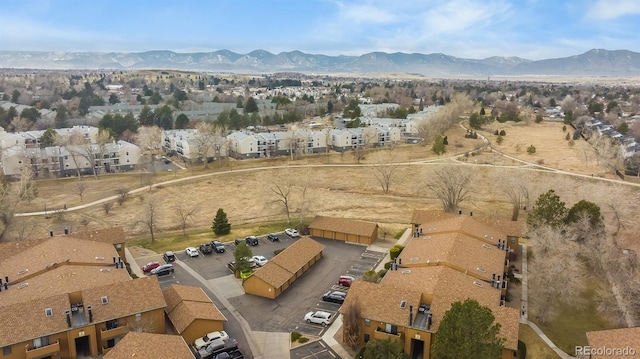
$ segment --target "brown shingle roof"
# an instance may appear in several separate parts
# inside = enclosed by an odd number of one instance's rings
[[[112,258],[118,255],[113,245],[104,243],[97,243],[66,236],[58,236],[44,240],[27,247],[10,257],[5,257],[0,263],[0,277],[8,276],[11,282],[16,282],[25,277],[31,276],[36,273],[51,267],[54,263],[58,264],[63,262],[88,264],[100,266],[112,265],[113,261]]]
[[[169,312],[182,301],[188,301],[209,303],[213,302],[211,300],[200,287],[173,284],[163,290],[163,294],[167,303],[166,311]]]
[[[122,317],[166,307],[166,303],[157,279],[154,275],[153,277],[141,278],[94,288],[87,289],[82,291],[83,304],[86,306],[91,305],[93,309],[94,322],[99,322]],[[108,300],[108,304],[102,304],[100,298],[107,295]]]
[[[352,283],[341,309],[342,312],[353,303],[358,303],[362,318],[384,322],[400,326],[408,326],[409,310],[409,305],[413,305],[414,315],[417,314],[417,309],[420,303],[421,293],[416,290],[412,290],[400,291],[392,287],[360,280],[357,280]],[[404,300],[408,302],[405,308],[401,308],[400,303]]]
[[[199,319],[219,321],[227,321],[227,319],[212,302],[200,287],[177,285],[174,284],[165,289],[163,292],[167,305],[165,311],[178,332],[182,333],[194,320]]]
[[[321,244],[306,236],[300,238],[277,255],[270,261],[275,263],[289,272],[294,273],[299,270],[313,258],[323,251],[325,247]]]
[[[68,294],[62,294],[49,297],[25,301],[5,306],[0,310],[0,347],[55,333],[61,332],[69,329],[66,320],[65,311],[70,310],[70,304]],[[45,312],[45,308],[50,308],[54,311],[50,317],[46,317]]]
[[[273,261],[269,261],[263,266],[255,271],[252,275],[260,279],[274,288],[278,288],[286,282],[292,277],[292,273],[286,270],[278,265]]]
[[[516,221],[493,219],[481,216],[475,216],[471,217],[466,214],[460,215],[456,213],[449,213],[433,210],[414,210],[412,216],[411,223],[421,225],[435,222],[447,219],[460,218],[469,218],[472,222],[476,222],[486,227],[494,228],[494,231],[502,232],[507,235],[518,236],[522,236],[524,233],[524,221],[522,220]],[[469,223],[470,221],[466,221],[465,223]],[[506,239],[504,237],[500,239]]]
[[[195,359],[187,344],[181,336],[173,335],[129,332],[121,341],[104,356],[105,359],[153,359],[160,358],[183,359]]]
[[[623,349],[629,347],[635,350],[636,355],[640,355],[640,327],[635,327],[631,328],[625,328],[587,332],[586,334],[588,342],[592,349],[607,348],[618,348]],[[596,359],[604,358],[613,359],[618,359],[634,357],[637,356],[607,355],[592,355],[591,358]]]
[[[431,330],[436,331],[444,315],[453,302],[460,301],[470,298],[477,300],[481,305],[489,307],[493,311],[497,321],[502,325],[501,335],[506,338],[505,347],[515,350],[517,347],[519,312],[508,308],[500,307],[500,290],[493,288],[487,283],[480,281],[448,267],[421,267],[387,272],[383,280],[378,284],[356,281],[352,285],[345,301],[345,305],[355,300],[361,303],[362,317],[403,326],[408,326],[408,309],[403,310],[398,306],[401,300],[407,300],[407,309],[410,304],[415,308],[421,304],[430,304],[433,322]],[[423,295],[431,296],[431,303],[422,303]]]
[[[360,221],[350,219],[333,217],[316,216],[309,226],[312,229],[319,229],[323,230],[369,237],[372,237],[378,225],[376,223]]]
[[[439,233],[449,233],[453,232],[464,233],[468,235],[484,241],[497,244],[498,240],[506,240],[507,236],[506,233],[495,228],[484,224],[468,216],[454,216],[449,218],[431,222],[425,223],[420,226],[423,230],[422,235],[426,236]]]
[[[0,292],[0,308],[4,306],[38,298],[44,298],[62,294],[66,294],[97,286],[119,282],[130,281],[131,279],[126,269],[120,269],[91,266],[72,265],[68,265],[64,264],[58,266],[22,282],[11,285],[8,290]],[[19,288],[20,285],[24,285],[28,283],[25,287]]]
[[[494,275],[502,277],[504,273],[505,251],[462,233],[441,233],[411,239],[399,256],[402,266],[412,267],[446,265],[450,265],[461,271],[467,271],[483,279],[491,280]]]
[[[126,242],[126,237],[124,231],[122,227],[113,227],[109,228],[89,231],[70,233],[69,236],[82,239],[112,244],[112,245]]]
[[[182,301],[181,303],[174,307],[172,311],[168,312],[168,316],[179,334],[183,332],[192,322],[198,319],[216,321],[227,321],[227,319],[218,309],[213,303],[196,302],[188,301]]]

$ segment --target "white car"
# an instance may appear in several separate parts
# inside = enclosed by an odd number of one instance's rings
[[[199,254],[198,250],[194,247],[187,247],[185,251],[186,254],[190,257],[198,257],[199,255]]]
[[[228,334],[224,331],[215,331],[207,334],[201,338],[196,339],[194,343],[196,350],[200,350],[201,348],[205,348],[210,342],[216,339],[220,339],[225,340],[229,339],[229,338]]]
[[[291,237],[298,237],[300,236],[299,232],[295,229],[287,228],[284,232],[285,234]]]
[[[268,261],[264,256],[258,255],[256,255],[251,258],[258,266],[264,266]]]
[[[333,314],[328,312],[322,311],[317,311],[313,312],[310,312],[306,314],[304,318],[307,323],[311,323],[320,324],[324,326],[329,325],[331,322],[333,318]]]

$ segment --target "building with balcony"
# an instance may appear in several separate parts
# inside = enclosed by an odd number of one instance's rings
[[[433,339],[446,312],[454,302],[472,299],[491,309],[497,323],[501,324],[499,336],[505,339],[502,359],[512,359],[517,351],[519,321],[520,315],[519,310],[505,306],[509,252],[506,234],[483,224],[467,216],[453,216],[445,219],[433,218],[429,221],[419,221],[413,229],[413,235],[390,269],[378,284],[359,280],[353,282],[341,310],[342,314],[354,309],[359,310],[358,330],[360,341],[365,343],[373,339],[389,339],[401,343],[405,353],[412,357],[430,358]],[[419,219],[415,215],[412,221]]]
[[[181,336],[138,332],[129,332],[120,342],[120,343],[105,355],[103,359],[121,359],[144,358],[160,358],[183,359],[195,359],[195,357],[187,344]]]
[[[1,358],[16,358],[20,359],[93,357],[106,353],[130,331],[165,333],[164,309],[166,304],[156,277],[132,280],[125,268],[125,263],[122,259],[124,240],[122,228],[97,231],[82,232],[75,234],[55,235],[42,239],[0,244],[3,259],[0,263],[1,282],[0,293],[0,346],[2,350]]]

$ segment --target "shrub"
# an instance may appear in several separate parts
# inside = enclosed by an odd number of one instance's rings
[[[278,254],[284,250],[285,249],[276,249],[278,250],[274,250],[274,256]]]
[[[386,274],[388,270],[389,269],[382,269],[378,271],[378,276],[381,278],[383,278]]]
[[[527,153],[532,154],[533,154],[537,151],[536,150],[535,146],[531,145],[527,148]]]
[[[505,130],[501,130],[499,134],[501,136],[506,136],[506,131]]]
[[[390,250],[390,256],[392,260],[398,257],[401,252],[404,248],[402,245],[394,245]]]
[[[384,265],[385,270],[389,270],[391,266],[391,264],[394,262],[390,261],[388,263],[387,261]]]
[[[526,354],[527,352],[525,343],[519,340],[518,339],[518,343],[517,354],[519,359],[526,359],[527,355]]]
[[[570,133],[567,132],[566,137],[565,135],[565,140],[569,141],[571,138]]]
[[[296,332],[291,332],[291,341],[294,342],[298,341],[302,336],[300,333]]]
[[[575,142],[572,138],[568,143],[569,147],[573,147],[575,144]]]
[[[503,141],[504,140],[502,136],[499,135],[496,139],[496,143],[500,145]]]
[[[305,343],[309,341],[309,338],[305,337],[301,337],[298,341],[300,343]]]
[[[535,119],[535,123],[541,123],[543,120],[543,116],[541,115],[537,115]]]
[[[394,238],[396,239],[400,239],[404,233],[406,231],[404,230],[405,229],[401,230],[395,233]]]
[[[563,125],[562,130],[564,133],[567,129],[567,126],[565,125]]]
[[[499,135],[499,132],[497,128],[494,132],[494,135]]]

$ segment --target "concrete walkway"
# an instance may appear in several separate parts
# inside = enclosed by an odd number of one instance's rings
[[[337,331],[342,329],[342,314],[340,314],[332,324],[326,331],[322,337],[322,340],[334,351],[343,359],[348,359],[352,357],[344,348],[341,344],[336,341],[334,337],[336,335]]]

